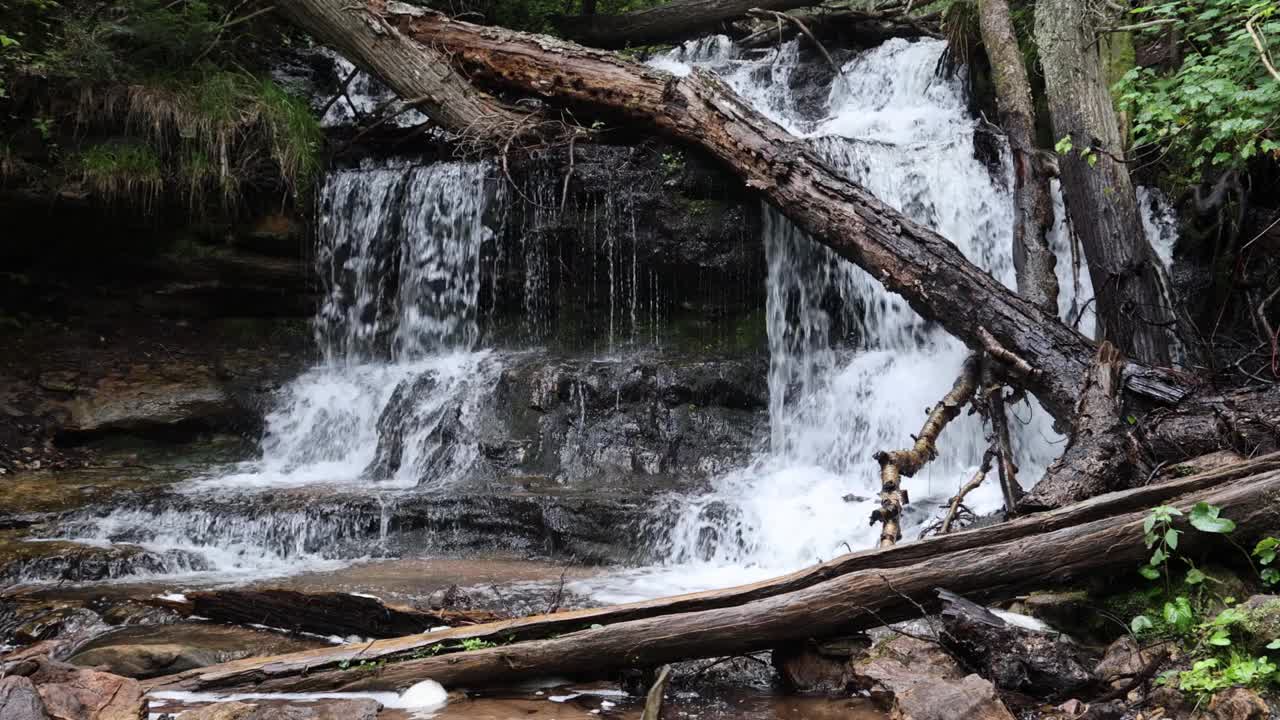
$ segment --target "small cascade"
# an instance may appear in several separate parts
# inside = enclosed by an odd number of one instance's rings
[[[136,576],[155,574],[262,576],[328,567],[370,552],[360,540],[385,541],[394,519],[395,500],[377,497],[389,491],[445,486],[466,472],[479,452],[471,430],[477,421],[477,403],[491,391],[502,366],[490,351],[477,351],[481,247],[492,236],[485,213],[495,200],[485,164],[449,162],[422,166],[397,163],[332,172],[320,190],[317,267],[325,294],[314,325],[324,361],[282,388],[275,407],[267,416],[260,458],[189,481],[178,494],[143,505],[80,514],[61,524],[57,538],[137,548],[147,561],[115,574]],[[341,485],[361,489],[377,510],[330,504],[326,494]],[[295,495],[280,496],[262,491],[288,489]]]

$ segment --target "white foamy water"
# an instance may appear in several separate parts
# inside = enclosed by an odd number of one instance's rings
[[[485,164],[448,162],[422,166],[396,164],[332,172],[321,189],[316,265],[326,294],[314,325],[324,361],[283,387],[268,415],[259,458],[187,483],[182,489],[191,501],[175,498],[73,517],[60,526],[57,537],[99,545],[130,544],[154,556],[152,562],[117,574],[127,578],[177,576],[192,580],[233,581],[338,567],[385,534],[394,500],[387,491],[444,486],[468,470],[479,450],[467,431],[477,419],[477,404],[491,391],[501,366],[491,351],[476,351],[480,245],[492,236],[484,217],[493,196]],[[270,492],[310,486],[358,488],[380,498],[382,512],[370,518],[368,511],[335,512],[321,493],[269,506]]]
[[[766,208],[765,242],[769,265],[768,324],[770,352],[770,448],[741,470],[718,479],[709,495],[670,503],[678,519],[668,538],[666,565],[581,584],[578,589],[610,602],[752,581],[874,545],[879,529],[868,522],[880,487],[875,451],[906,446],[920,429],[926,413],[950,388],[968,351],[961,343],[915,314],[902,299],[885,291],[871,276],[811,240],[777,212]],[[817,108],[791,80],[800,56],[795,42],[758,59],[743,58],[723,40],[705,40],[670,54],[654,64],[685,73],[689,64],[712,68],[760,110],[798,136],[808,138],[832,166],[885,202],[950,239],[973,261],[1011,287],[1015,281],[1010,253],[1013,216],[1010,168],[994,174],[974,156],[975,120],[968,114],[961,82],[935,75],[943,42],[893,40],[850,61]],[[904,515],[904,537],[910,540],[974,471],[987,445],[980,419],[962,415],[946,429],[939,444],[939,457],[904,485],[912,500]],[[1046,414],[1032,401],[1014,408],[1014,442],[1021,481],[1034,481],[1062,448]],[[994,478],[969,496],[965,504],[980,513],[998,510],[1003,503]],[[1071,306],[1073,284],[1066,284],[1064,306]]]

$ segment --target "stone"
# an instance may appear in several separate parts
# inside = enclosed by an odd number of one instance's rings
[[[38,378],[38,385],[43,389],[53,392],[72,393],[77,390],[79,373],[72,371],[48,371],[40,374]]]
[[[1081,664],[1079,649],[1069,641],[1054,633],[1038,631],[1008,622],[985,608],[947,591],[939,590],[945,604],[942,617],[945,632],[941,635],[946,648],[964,661],[968,667],[975,668],[1002,689],[1033,695],[1067,696],[1093,683],[1094,675]]]
[[[38,661],[38,666],[29,677],[36,687],[50,716],[56,720],[138,720],[146,715],[146,702],[140,684],[135,680],[93,670],[85,670],[44,658]]]
[[[1246,615],[1243,626],[1249,638],[1249,651],[1256,653],[1264,653],[1266,645],[1276,639],[1280,639],[1280,595],[1253,595],[1236,607]]]
[[[777,648],[772,653],[772,664],[777,670],[784,686],[789,692],[834,694],[843,692],[853,682],[852,660],[865,654],[869,648],[869,639],[861,637],[842,642],[830,640],[820,644],[812,642],[795,643]]]
[[[1205,720],[1268,720],[1271,716],[1270,708],[1256,693],[1248,689],[1238,687],[1222,691],[1214,695],[1210,701],[1205,716]]]
[[[1022,612],[1045,622],[1057,629],[1072,633],[1086,626],[1095,613],[1091,610],[1087,592],[1082,591],[1070,592],[1044,592],[1031,594],[1022,602]]]
[[[324,646],[325,642],[295,639],[271,632],[225,625],[178,623],[178,624],[127,627],[94,639],[80,648],[69,660],[74,666],[102,668],[114,674],[135,678],[149,678],[254,656],[274,655]]]
[[[1159,643],[1146,647],[1140,647],[1131,636],[1127,635],[1116,640],[1105,650],[1102,658],[1094,668],[1094,675],[1103,682],[1115,685],[1121,684],[1141,672],[1152,659],[1161,654],[1166,654],[1175,660],[1178,654],[1177,643]]]
[[[261,704],[251,712],[236,720],[375,720],[382,706],[373,699],[344,699],[342,700],[327,700],[315,703],[278,705],[274,704]]]
[[[1178,689],[1167,686],[1161,686],[1153,689],[1147,697],[1146,706],[1162,713],[1162,717],[1172,720],[1186,720],[1190,718],[1194,701]]]
[[[177,716],[177,720],[244,720],[257,709],[257,705],[234,701],[212,704],[183,711]]]
[[[64,433],[93,433],[149,430],[186,424],[194,424],[213,427],[230,425],[245,412],[207,368],[179,366],[154,369],[144,365],[136,365],[125,374],[106,376],[90,387],[81,389],[66,405],[68,420],[64,426]]]
[[[0,679],[0,717],[4,720],[48,720],[48,715],[43,702],[32,681],[26,677],[16,676],[10,676]]]
[[[852,664],[852,686],[869,693],[891,711],[893,717],[902,720],[1012,720],[1012,716],[998,696],[992,683],[976,675],[966,675],[955,660],[935,643],[904,636],[894,636],[877,645],[867,659]]]

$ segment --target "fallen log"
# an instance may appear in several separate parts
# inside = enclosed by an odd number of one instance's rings
[[[496,613],[484,611],[425,611],[410,607],[385,604],[377,598],[340,592],[310,593],[279,589],[260,590],[223,590],[186,593],[182,601],[162,600],[155,602],[188,616],[194,615],[218,622],[264,626],[294,632],[302,632],[327,636],[356,636],[366,638],[388,638],[420,633],[442,626],[473,625],[482,622],[491,622],[500,618]]]
[[[939,16],[935,14],[917,17],[906,14],[902,8],[871,11],[849,9],[835,11],[819,7],[794,11],[787,14],[798,18],[820,41],[837,43],[841,47],[853,49],[872,48],[892,38],[942,37]],[[757,23],[759,29],[738,42],[739,46],[749,48],[767,48],[791,39],[799,33],[793,24],[780,24],[774,23]]]
[[[770,648],[791,638],[846,632],[909,616],[915,609],[903,596],[929,603],[934,585],[982,597],[1006,597],[1027,588],[1065,580],[1082,573],[1137,562],[1145,555],[1141,525],[1147,509],[1182,495],[1181,505],[1201,500],[1220,505],[1245,533],[1278,526],[1280,507],[1280,456],[1272,456],[1213,472],[1101,497],[1058,511],[881,550],[854,553],[816,567],[760,583],[609,608],[572,611],[355,645],[233,662],[148,681],[151,689],[301,691],[405,686],[426,676],[448,685],[477,685],[548,673],[592,673],[619,667],[654,665],[686,658],[719,656]],[[449,652],[464,638],[477,638],[499,643],[531,637],[547,638],[471,652]],[[376,673],[353,673],[339,667],[361,663],[374,668],[387,661]],[[1189,532],[1184,542],[1202,539]]]
[[[600,15],[554,16],[551,21],[562,35],[584,45],[607,49],[617,49],[675,42],[720,30],[724,22],[745,16],[752,9],[781,11],[815,5],[820,0],[676,0],[651,8],[615,15]]]

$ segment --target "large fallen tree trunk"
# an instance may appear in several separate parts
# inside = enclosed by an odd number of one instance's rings
[[[599,15],[559,16],[552,18],[556,28],[565,36],[585,45],[608,49],[617,49],[675,42],[720,30],[724,22],[745,16],[752,9],[783,11],[818,4],[818,0],[676,0],[655,7],[617,15]]]
[[[150,681],[149,689],[291,691],[399,689],[428,678],[450,687],[496,686],[546,674],[600,674],[624,668],[654,666],[665,662],[759,651],[798,639],[845,633],[916,615],[917,605],[933,603],[933,590],[941,586],[985,600],[1007,597],[1027,589],[1109,570],[1130,571],[1146,558],[1143,525],[1149,509],[1145,509],[994,544],[931,555],[911,564],[850,572],[794,591],[723,607],[603,624],[560,636],[465,652],[439,652],[428,649],[450,637],[444,633],[425,635],[407,641],[432,640],[432,645],[417,653],[369,654],[379,644],[343,648],[343,666],[334,665],[335,654],[322,651],[232,663]],[[1200,501],[1219,506],[1223,516],[1235,520],[1240,538],[1280,527],[1280,470],[1272,470],[1182,497],[1175,504],[1183,508]],[[1188,532],[1182,537],[1181,553],[1220,539],[1204,533]]]
[[[1060,510],[1027,517],[1010,522],[926,539],[885,549],[856,552],[792,574],[752,584],[610,607],[571,611],[484,624],[362,644],[300,652],[282,656],[238,661],[150,681],[156,687],[193,689],[249,686],[258,681],[290,682],[286,679],[301,673],[311,674],[346,663],[374,662],[425,654],[436,645],[452,646],[471,637],[494,643],[537,638],[578,631],[589,627],[728,608],[799,592],[847,575],[910,567],[937,558],[976,551],[1037,537],[1044,537],[1088,523],[1095,523],[1163,504],[1180,495],[1214,490],[1231,481],[1280,471],[1280,454],[1150,486],[1106,495]]]

